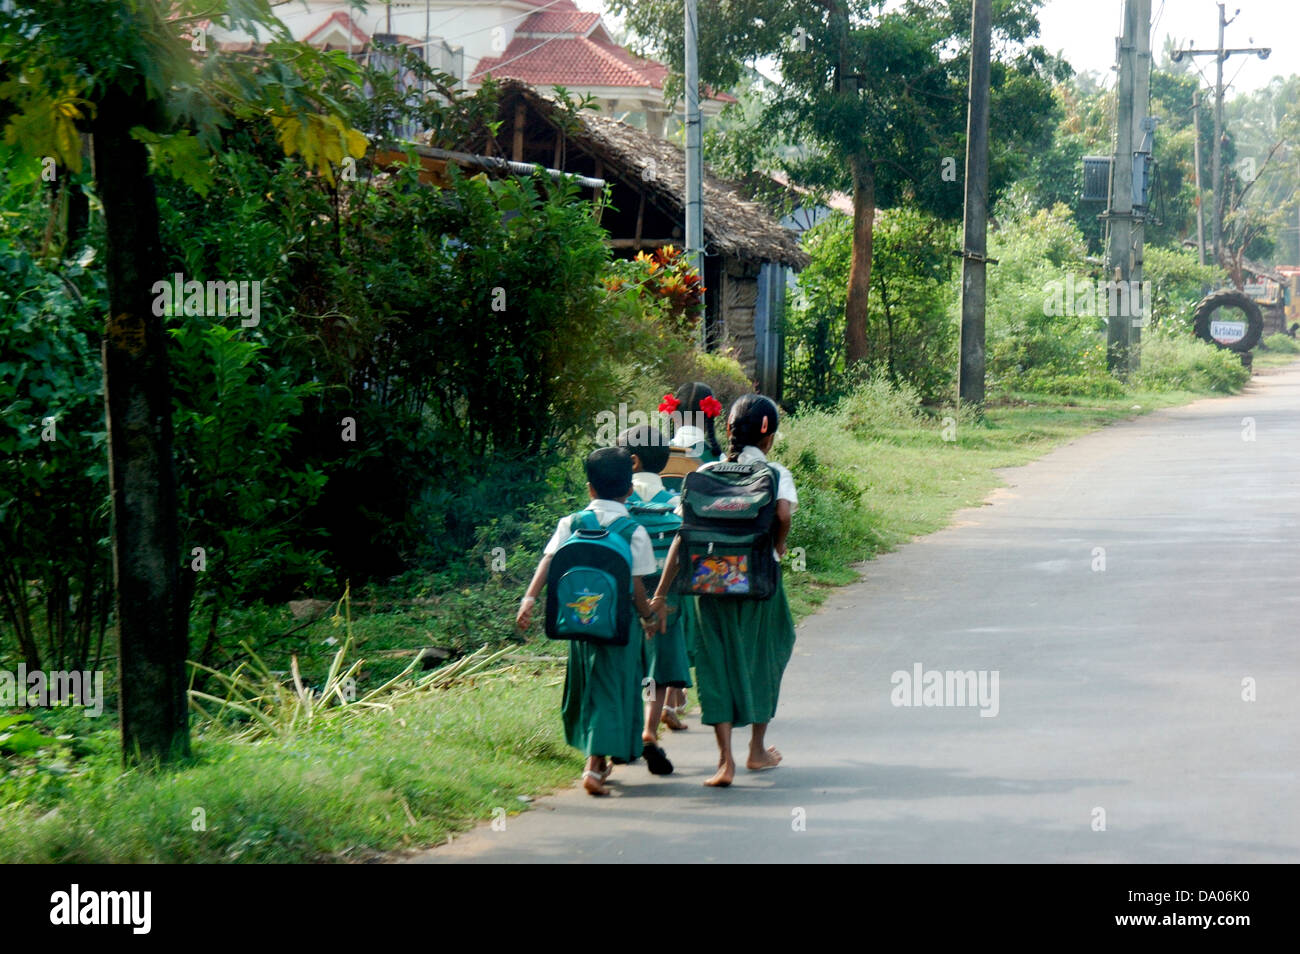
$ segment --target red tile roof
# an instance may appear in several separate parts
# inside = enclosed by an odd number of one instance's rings
[[[333,24],[337,24],[343,28],[345,32],[350,33],[357,43],[363,45],[369,42],[370,38],[365,32],[358,27],[346,11],[337,11],[328,17],[317,27],[304,37],[302,43],[312,44],[318,36],[323,33]]]
[[[562,5],[530,15],[517,28],[516,35],[537,36],[560,34],[570,34],[585,35],[601,22],[600,14],[593,12],[583,12],[575,8],[566,10]]]
[[[586,37],[522,37],[516,36],[500,56],[483,58],[469,78],[471,82],[490,72],[499,78],[515,78],[534,85],[582,85],[661,88],[667,73],[665,65],[637,57],[617,45]]]

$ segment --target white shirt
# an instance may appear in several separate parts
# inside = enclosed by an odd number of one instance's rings
[[[634,493],[643,502],[648,502],[665,489],[660,475],[652,472],[640,471],[633,473],[632,477]]]
[[[658,570],[651,541],[644,527],[636,526],[630,540],[633,576],[652,575]],[[585,509],[594,512],[600,526],[607,527],[620,517],[630,516],[624,503],[603,499],[595,499]],[[571,535],[571,515],[559,519],[555,532],[544,550],[545,555],[553,555]]]

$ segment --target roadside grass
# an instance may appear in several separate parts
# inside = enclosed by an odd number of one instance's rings
[[[449,833],[526,808],[518,796],[536,796],[572,782],[581,770],[581,756],[564,744],[559,717],[564,647],[535,634],[521,638],[512,632],[513,613],[549,525],[516,539],[501,572],[487,573],[476,551],[461,576],[415,577],[353,595],[350,629],[318,605],[319,618],[296,619],[286,606],[248,606],[222,619],[222,645],[251,644],[271,669],[287,671],[296,655],[305,683],[321,686],[339,642],[351,632],[355,657],[367,660],[356,678],[363,693],[405,669],[418,649],[432,645],[463,653],[484,646],[509,649],[509,670],[443,689],[405,694],[390,711],[340,712],[292,733],[255,742],[236,741],[228,728],[208,725],[196,732],[191,762],[163,773],[120,769],[112,716],[88,721],[76,710],[32,710],[37,728],[56,741],[39,750],[0,759],[0,860],[35,862],[262,862],[363,860],[445,841]],[[1136,390],[1116,399],[1005,392],[991,401],[984,416],[932,408],[875,384],[831,412],[809,413],[783,422],[773,456],[793,470],[800,495],[786,566],[787,591],[797,619],[814,612],[835,587],[857,579],[862,562],[947,524],[956,510],[977,505],[1001,482],[997,469],[1023,464],[1080,435],[1110,423],[1206,396],[1206,392]],[[552,501],[555,515],[568,511],[572,501]]]
[[[1300,354],[1300,342],[1283,333],[1276,333],[1265,338],[1253,354],[1253,365],[1257,368],[1273,368],[1287,366],[1297,361]]]
[[[376,853],[439,843],[482,818],[506,818],[527,807],[520,797],[536,797],[574,778],[573,759],[554,715],[561,671],[549,665],[486,677],[399,704],[394,711],[336,717],[300,735],[249,744],[198,735],[190,763],[169,772],[120,771],[113,730],[99,730],[101,745],[70,774],[60,776],[60,788],[0,811],[0,858],[7,862],[281,862],[370,860]]]

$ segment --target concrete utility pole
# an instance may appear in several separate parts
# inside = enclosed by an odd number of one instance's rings
[[[1127,370],[1131,373],[1139,366],[1142,326],[1151,317],[1142,310],[1145,298],[1140,291],[1144,277],[1144,226],[1150,189],[1149,176],[1150,160],[1154,145],[1155,120],[1147,115],[1150,96],[1151,52],[1150,39],[1151,15],[1151,0],[1135,0],[1133,100],[1131,110],[1131,140],[1133,144],[1134,216],[1131,221],[1132,255],[1127,287],[1130,291],[1128,316]]]
[[[1133,190],[1135,147],[1134,132],[1137,50],[1140,31],[1139,21],[1145,19],[1149,34],[1150,0],[1126,0],[1124,8],[1124,25],[1118,48],[1117,117],[1116,144],[1111,166],[1110,204],[1106,214],[1108,237],[1107,262],[1111,281],[1126,283],[1131,279],[1134,261],[1134,233]],[[1127,374],[1130,360],[1131,317],[1120,314],[1109,314],[1107,326],[1107,364],[1109,370]]]
[[[972,12],[972,36],[968,99],[968,118],[965,193],[959,384],[959,400],[982,408],[985,398],[985,333],[988,167],[990,100],[991,0],[974,0]]]
[[[1199,90],[1193,94],[1194,146],[1194,180],[1196,192],[1197,238],[1199,265],[1205,265],[1205,245],[1203,199],[1203,194],[1201,177],[1200,124],[1199,114],[1200,102],[1200,95]]]
[[[1262,59],[1267,59],[1271,52],[1271,48],[1224,48],[1224,35],[1226,27],[1236,19],[1237,9],[1232,19],[1225,19],[1225,3],[1218,3],[1219,12],[1218,33],[1218,44],[1216,48],[1207,50],[1190,49],[1172,52],[1171,58],[1177,63],[1184,56],[1214,56],[1216,61],[1215,107],[1214,138],[1212,152],[1212,185],[1214,201],[1214,214],[1212,220],[1212,241],[1216,262],[1223,263],[1222,241],[1222,222],[1225,203],[1223,189],[1222,164],[1223,114],[1223,66],[1228,57],[1234,54],[1256,54]]]
[[[685,249],[688,261],[703,278],[704,272],[702,209],[702,135],[699,101],[698,40],[697,0],[685,0],[685,103],[686,113],[685,136]],[[700,345],[705,343],[705,322],[700,320],[698,338]]]

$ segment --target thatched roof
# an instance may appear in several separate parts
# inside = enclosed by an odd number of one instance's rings
[[[611,165],[625,173],[624,177],[645,183],[647,192],[660,208],[678,217],[684,215],[685,159],[683,149],[606,115],[584,109],[578,113],[578,128],[567,130],[567,142],[600,158],[605,164],[605,175],[609,178]],[[776,262],[800,270],[810,262],[809,256],[799,247],[797,235],[784,227],[760,204],[745,197],[738,185],[713,174],[706,165],[702,190],[704,232],[707,251],[755,262]],[[540,114],[552,120],[557,107],[553,100],[519,81],[508,81],[501,83],[503,103],[518,94]]]

